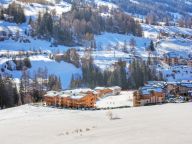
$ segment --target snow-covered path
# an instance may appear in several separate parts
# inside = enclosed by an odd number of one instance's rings
[[[58,144],[62,143],[69,144],[102,144],[106,143],[115,144],[138,144],[142,143],[145,144],[181,144],[179,143],[188,144],[192,143],[191,135],[192,133],[192,126],[191,122],[192,116],[192,112],[191,110],[192,106],[191,102],[186,104],[170,104],[155,106],[114,110],[111,112],[120,119],[113,120],[109,120],[106,115],[107,111],[102,110],[100,111],[87,111],[65,110],[31,106],[27,105],[0,111],[0,139],[2,144],[52,144]]]

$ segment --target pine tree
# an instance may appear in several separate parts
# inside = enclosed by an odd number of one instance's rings
[[[30,15],[29,19],[28,24],[31,25],[33,21],[32,22],[32,17]]]
[[[30,59],[27,57],[28,58],[24,58],[23,62],[24,60],[24,65],[28,68],[29,68],[33,67],[31,65]]]
[[[154,45],[153,41],[151,41],[149,47],[149,51],[153,51],[151,52],[155,51]]]

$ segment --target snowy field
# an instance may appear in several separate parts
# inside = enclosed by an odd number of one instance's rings
[[[0,111],[0,138],[2,144],[52,144],[59,144],[63,143],[68,144],[101,144],[105,143],[116,144],[126,144],[128,143],[135,144],[192,144],[191,134],[192,132],[192,126],[191,122],[192,116],[192,103],[187,103],[185,104],[170,104],[153,106],[136,108],[132,108],[111,110],[114,116],[114,120],[109,120],[106,115],[107,111],[102,110],[98,111],[82,111],[57,109],[42,107],[35,107],[27,105]]]
[[[135,91],[121,91],[120,95],[115,95],[109,96],[102,98],[98,101],[97,100],[96,107],[99,108],[114,108],[118,107],[131,106],[129,107],[133,106],[133,92]]]

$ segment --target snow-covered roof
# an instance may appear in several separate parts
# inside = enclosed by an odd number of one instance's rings
[[[147,95],[151,93],[152,91],[156,92],[160,92],[158,93],[163,92],[163,88],[159,87],[155,87],[151,86],[152,87],[147,86],[146,88],[145,86],[140,89],[140,90],[143,95]]]
[[[92,93],[96,94],[98,93],[92,90],[93,89],[85,88],[81,88],[72,90],[58,91],[48,91],[45,96],[53,97],[57,96],[65,98],[63,97],[69,97],[73,99],[78,99],[82,98],[87,95],[88,92],[94,92]]]
[[[114,90],[121,90],[121,87],[117,86],[112,86],[114,87],[109,87],[109,89]]]
[[[46,95],[46,96],[53,97],[58,96],[59,92],[55,91],[48,91]]]
[[[181,86],[188,87],[188,88],[192,88],[192,83],[181,83]]]
[[[162,81],[148,81],[147,84],[144,84],[146,85],[140,88],[139,89],[139,90],[143,95],[147,95],[151,93],[152,91],[157,92],[163,92],[163,90],[166,84],[166,82]]]
[[[173,58],[181,58],[188,59],[189,58],[187,54],[188,53],[182,52],[184,53],[178,52],[169,52],[165,54],[166,57]]]

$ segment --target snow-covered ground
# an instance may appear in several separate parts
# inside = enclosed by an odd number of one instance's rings
[[[29,73],[32,78],[35,71],[36,72],[37,72],[39,68],[45,69],[46,68],[48,72],[48,76],[49,75],[53,74],[57,76],[61,79],[61,84],[63,89],[65,89],[69,88],[72,75],[77,75],[81,76],[82,75],[82,71],[81,68],[78,68],[74,66],[75,65],[63,61],[59,62],[50,59],[46,56],[40,55],[36,56],[31,56],[29,57],[31,62],[32,67],[29,69]],[[13,71],[6,70],[6,73],[11,74],[16,80],[20,79],[21,75],[22,75],[22,71],[13,70]],[[12,59],[4,58],[0,58],[0,66],[3,68],[6,62],[11,60]],[[12,65],[14,66],[14,64],[12,61]]]
[[[164,77],[166,81],[172,82],[177,81],[188,80],[192,80],[192,67],[180,65],[178,66],[172,66],[165,68],[166,67],[162,68],[157,68],[157,70],[162,72],[163,73],[163,77]]]
[[[192,103],[186,103],[184,104],[169,104],[137,108],[117,109],[111,111],[114,116],[114,120],[109,120],[107,116],[108,110],[92,111],[83,111],[73,110],[57,109],[42,107],[35,107],[27,105],[0,111],[0,135],[1,143],[6,144],[26,144],[24,143],[33,144],[58,144],[62,143],[73,144],[77,143],[82,144],[101,144],[105,143],[116,144],[124,144],[128,143],[137,144],[166,144],[164,143],[173,144],[191,144],[192,142],[191,136],[192,130],[192,126],[191,122],[192,116]]]
[[[62,61],[61,62],[57,62],[41,56],[40,57],[32,56],[34,57],[30,57],[31,62],[32,66],[31,70],[30,68],[30,73],[32,73],[40,68],[47,68],[49,76],[51,74],[58,75],[56,76],[60,77],[63,90],[64,89],[69,88],[72,75],[80,75],[81,77],[82,73],[81,68],[77,68],[72,64]]]
[[[26,3],[20,2],[16,0],[1,0],[0,3],[2,5],[5,7],[8,7],[8,4],[12,3],[14,1],[19,4],[24,8],[25,15],[29,17],[30,16],[35,17],[37,16],[39,12],[46,12],[46,10],[50,11],[55,10],[57,15],[59,15],[59,16],[63,13],[67,12],[71,10],[71,4],[68,3],[64,1],[62,1],[58,3],[57,4],[55,0],[46,0],[51,3],[53,4],[49,5],[45,5],[36,3]]]
[[[65,46],[60,45],[56,47],[50,47],[51,44],[52,43],[45,40],[42,40],[29,38],[30,42],[31,43],[25,43],[17,41],[11,40],[12,39],[8,40],[3,41],[5,42],[0,42],[0,50],[18,51],[22,51],[21,50],[25,51],[34,50],[38,50],[49,51],[54,53],[58,52],[62,52],[67,50],[70,48]]]
[[[106,6],[110,9],[115,9],[119,7],[113,3],[109,2],[110,1],[100,0],[94,0],[95,4],[98,6]],[[91,1],[93,0],[88,0]]]
[[[49,5],[44,5],[35,3],[29,4],[25,4],[21,3],[24,8],[24,9],[26,16],[37,16],[38,14],[38,12],[45,12],[46,10],[50,11],[55,10],[57,15],[61,15],[63,13],[67,12],[71,10],[71,4],[64,2],[60,2],[59,4]]]
[[[120,95],[113,95],[102,98],[98,101],[97,100],[96,107],[99,108],[111,108],[120,107],[129,106],[133,106],[133,92],[135,91],[121,91]]]
[[[142,24],[143,32],[144,30],[144,35],[145,37],[149,37],[154,36],[154,38],[157,38],[160,32],[164,32],[169,34],[172,35],[176,35],[180,34],[183,35],[181,34],[192,36],[192,29],[179,27],[177,26],[159,26],[144,24]]]
[[[166,39],[159,41],[159,43],[157,47],[157,50],[159,54],[161,54],[169,52],[187,53],[188,54],[192,53],[192,40],[185,39],[181,38],[169,38],[167,39]]]

